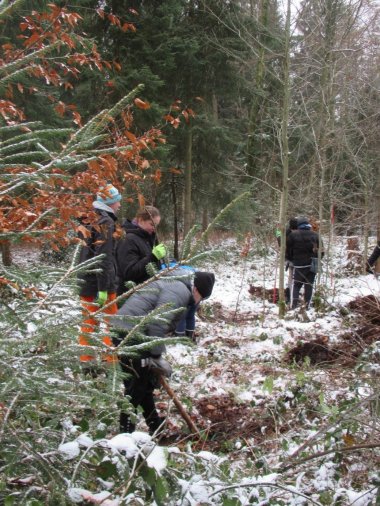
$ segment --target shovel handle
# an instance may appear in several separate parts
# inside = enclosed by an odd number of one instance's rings
[[[186,422],[191,432],[191,433],[199,435],[199,431],[195,425],[179,400],[175,393],[169,385],[165,378],[161,374],[160,379],[161,385],[171,398],[174,402],[174,403],[182,417]]]

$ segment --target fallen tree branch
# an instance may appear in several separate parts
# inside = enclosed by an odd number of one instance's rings
[[[233,489],[238,488],[246,488],[253,487],[251,488],[266,487],[270,487],[279,489],[304,498],[307,499],[310,504],[313,504],[318,506],[322,506],[320,502],[315,501],[310,498],[310,496],[304,494],[298,491],[293,488],[288,487],[274,483],[262,482],[254,482],[252,483],[242,484],[226,486],[216,491],[209,495],[209,498],[224,491]]]
[[[355,445],[323,451],[314,454],[304,458],[296,461],[291,464],[284,467],[280,467],[277,472],[283,472],[288,470],[296,466],[304,463],[311,460],[333,453],[340,453],[344,452],[345,453],[358,450],[365,449],[380,448],[380,443],[366,443],[368,444]]]

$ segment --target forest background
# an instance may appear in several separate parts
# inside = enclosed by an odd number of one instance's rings
[[[240,234],[260,228],[267,234],[292,215],[305,214],[320,222],[322,234],[328,234],[333,220],[344,233],[361,232],[366,240],[369,232],[376,233],[379,213],[378,132],[379,99],[378,6],[375,2],[338,1],[302,2],[292,13],[291,19],[286,19],[287,11],[276,2],[186,1],[169,0],[165,2],[70,2],[70,9],[81,17],[68,19],[68,27],[96,45],[98,62],[92,61],[86,67],[86,57],[72,56],[70,65],[77,64],[76,71],[64,66],[62,48],[49,77],[44,71],[54,58],[54,53],[42,62],[38,60],[32,71],[22,68],[21,56],[47,45],[54,38],[45,26],[46,33],[38,39],[33,24],[24,23],[20,34],[19,22],[32,11],[32,4],[11,3],[3,15],[2,42],[6,62],[17,59],[18,73],[10,77],[8,68],[3,69],[2,87],[4,96],[21,109],[29,122],[43,120],[44,130],[57,128],[54,139],[64,141],[58,129],[73,127],[72,114],[76,125],[82,125],[101,111],[108,110],[139,85],[140,110],[131,103],[124,111],[124,122],[114,122],[110,138],[101,141],[110,148],[129,144],[139,151],[138,157],[116,155],[113,162],[96,161],[86,170],[109,179],[123,189],[126,204],[120,218],[132,217],[139,202],[143,200],[160,208],[163,216],[162,230],[177,239],[186,234],[194,223],[202,223],[203,230],[223,207],[246,189],[251,191],[251,203],[236,208],[222,226]],[[17,143],[9,140],[3,165],[17,161]],[[13,55],[9,45],[18,41],[24,48],[21,54]],[[48,156],[34,146],[33,155],[41,160]],[[10,230],[23,229],[15,218],[16,227],[10,226],[11,216],[5,212]],[[145,149],[146,137],[161,137]],[[66,41],[73,53],[79,53],[68,35]],[[18,156],[26,162],[25,142]],[[12,120],[8,111],[3,116],[3,123]],[[30,72],[43,80],[32,83]],[[43,9],[43,3],[34,2],[33,9]]]
[[[62,419],[65,409],[42,381],[49,372],[61,370],[61,382],[79,351],[73,346],[63,360],[55,332],[59,325],[61,339],[73,339],[73,316],[55,312],[64,297],[58,290],[76,274],[75,260],[69,268],[32,272],[7,269],[12,263],[12,249],[16,244],[33,242],[59,252],[75,244],[79,218],[90,205],[97,187],[109,180],[124,192],[121,218],[132,217],[137,206],[146,203],[156,205],[163,215],[161,234],[173,240],[172,251],[178,257],[182,240],[198,222],[205,232],[210,226],[242,238],[251,234],[265,246],[278,226],[284,235],[287,220],[294,215],[307,215],[318,224],[324,239],[336,234],[360,234],[363,239],[363,260],[367,255],[368,236],[377,234],[379,223],[378,123],[379,119],[379,7],[376,2],[336,0],[305,1],[296,6],[269,1],[112,1],[32,2],[3,0],[0,4],[1,37],[0,100],[1,127],[0,162],[0,236],[4,267],[0,278],[4,313],[3,341],[4,391],[1,434],[8,442],[5,469],[12,469],[14,447],[40,454],[38,437],[16,434],[11,417],[41,426]],[[108,390],[84,401],[84,412],[94,398],[98,407],[109,402]],[[38,384],[30,378],[42,363],[45,369]],[[38,466],[45,467],[44,457],[37,457]],[[23,362],[22,374],[15,366]],[[281,287],[284,269],[280,268]],[[279,257],[283,266],[284,250]]]

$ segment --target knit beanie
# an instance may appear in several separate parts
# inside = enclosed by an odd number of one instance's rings
[[[121,200],[121,196],[118,190],[111,184],[107,184],[107,186],[99,188],[99,190],[97,194],[97,201],[102,203],[108,205],[115,203]]]
[[[215,281],[215,277],[213,273],[197,271],[194,277],[194,285],[202,297],[203,298],[207,298],[211,295]]]
[[[302,216],[298,218],[297,219],[297,225],[298,227],[302,225],[308,225],[309,223],[309,221],[307,217]]]

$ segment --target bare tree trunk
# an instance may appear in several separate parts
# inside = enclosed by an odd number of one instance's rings
[[[0,243],[1,246],[2,262],[4,266],[11,266],[12,264],[12,256],[11,251],[10,242],[6,240],[5,240]]]
[[[203,232],[207,229],[208,225],[208,213],[207,208],[204,208],[202,212],[202,232]]]
[[[250,108],[248,132],[247,155],[247,172],[249,176],[254,175],[255,163],[255,158],[254,154],[255,150],[255,136],[259,120],[262,101],[265,70],[265,54],[266,50],[265,43],[265,36],[259,36],[259,43],[260,41],[258,60],[256,65],[255,82],[255,89],[256,95]],[[260,23],[263,27],[262,30],[265,31],[268,27],[269,0],[261,0],[260,9]]]
[[[281,319],[285,316],[284,286],[286,235],[286,212],[288,204],[289,164],[288,130],[289,114],[290,88],[290,81],[289,77],[290,65],[290,32],[291,0],[287,1],[287,10],[285,30],[284,61],[283,66],[283,81],[284,85],[281,135],[280,139],[282,166],[282,188],[280,216],[281,244],[280,250],[279,277],[279,315]]]
[[[174,225],[173,223],[174,231],[174,256],[176,260],[179,260],[179,243],[178,220],[178,205],[177,200],[176,185],[175,176],[172,172],[171,181],[171,186],[173,205]]]
[[[368,248],[369,230],[370,226],[369,215],[369,189],[367,183],[364,186],[364,224],[363,237],[364,247],[363,252],[361,269],[363,274],[366,272],[366,264],[368,256]]]
[[[218,121],[218,103],[216,94],[213,91],[212,98],[212,115],[213,119],[215,122]]]
[[[192,183],[192,130],[191,125],[188,125],[186,130],[185,147],[185,177],[184,200],[184,235],[185,237],[190,230],[192,225]]]
[[[378,175],[376,187],[375,199],[375,203],[377,215],[377,241],[380,241],[380,171],[378,171]],[[376,269],[374,269],[376,273],[380,272],[380,258],[376,261],[375,268]]]

